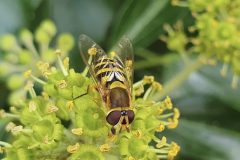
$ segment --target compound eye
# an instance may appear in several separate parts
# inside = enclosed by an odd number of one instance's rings
[[[135,115],[133,111],[131,110],[127,110],[127,114],[129,122],[129,124],[133,122],[132,121],[134,120]]]
[[[121,111],[112,111],[107,115],[106,120],[107,122],[112,125],[116,125],[119,121],[121,116]]]

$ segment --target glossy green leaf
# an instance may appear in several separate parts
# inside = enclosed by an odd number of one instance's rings
[[[109,46],[112,46],[124,35],[128,36],[133,42],[135,44],[143,46],[147,46],[157,39],[161,33],[164,33],[162,28],[163,24],[168,23],[174,23],[178,19],[185,17],[188,13],[186,9],[176,7],[172,7],[169,0],[160,0],[162,1],[154,0],[146,1],[142,0],[136,1],[138,0],[130,0],[132,1],[127,1],[122,5],[113,22],[113,26],[111,31],[112,35],[109,39]]]
[[[181,156],[186,158],[189,157],[193,157],[190,159],[203,160],[239,160],[240,140],[240,134],[236,132],[230,131],[205,124],[191,121],[182,119],[180,125],[176,130],[171,132],[172,138],[180,144],[181,148]]]
[[[21,4],[20,0],[11,0],[5,1],[1,0],[0,3],[0,25],[1,23],[0,31],[0,35],[1,35],[8,32],[13,32],[17,29],[23,26],[25,21],[25,20],[24,16],[23,11],[20,4]]]

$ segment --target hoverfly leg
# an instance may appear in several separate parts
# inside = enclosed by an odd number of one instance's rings
[[[130,131],[130,129],[128,125],[126,127],[127,132],[129,133]]]
[[[114,136],[116,133],[116,128],[115,130],[114,125],[111,129],[111,132]]]
[[[120,134],[122,130],[122,126],[121,125],[119,132]]]
[[[87,92],[80,95],[76,97],[74,97],[73,100],[75,100],[79,98],[88,94],[90,86],[88,84]],[[71,96],[73,97],[73,95]],[[72,94],[73,94],[73,93],[72,92]]]

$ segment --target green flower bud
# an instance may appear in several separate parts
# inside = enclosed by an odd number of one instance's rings
[[[152,129],[152,131],[156,128],[157,128],[159,124],[159,120],[154,116],[150,116],[146,119],[145,123],[146,129]]]
[[[9,89],[14,90],[18,89],[22,86],[23,86],[25,82],[25,78],[21,75],[19,75],[15,74],[15,75],[10,76],[7,81],[7,85]]]
[[[56,89],[54,84],[49,83],[43,86],[45,92],[49,94],[48,95],[52,96],[56,95],[54,96],[58,95],[58,93],[57,89]]]
[[[230,39],[234,36],[236,35],[237,31],[236,32],[236,27],[232,24],[226,23],[222,22],[224,23],[220,23],[218,29],[219,38],[226,39]]]
[[[32,62],[32,57],[33,59],[31,52],[27,50],[23,50],[19,53],[18,57],[20,65],[21,64],[28,64]]]
[[[73,70],[70,70],[69,72],[69,76],[67,77],[67,81],[69,85],[74,86],[84,87],[89,84],[90,84],[89,79],[85,77],[81,74],[77,73]]]
[[[1,77],[5,77],[9,72],[9,68],[10,68],[9,64],[4,62],[0,62],[0,75]]]
[[[134,157],[138,159],[144,157],[145,153],[148,152],[148,148],[147,143],[146,143],[141,139],[131,138],[129,141],[129,146],[128,146],[130,154]]]
[[[27,29],[23,29],[22,31],[21,29],[20,36],[20,40],[25,44],[27,44],[32,43],[33,39],[33,36],[31,32]]]
[[[68,52],[73,48],[74,44],[74,40],[72,35],[67,33],[63,33],[65,34],[61,34],[58,38],[57,41],[57,48],[64,52]]]
[[[168,48],[172,50],[181,52],[185,50],[185,46],[187,43],[187,38],[184,33],[180,32],[176,32],[175,34],[170,37],[169,37],[167,45],[168,45]]]
[[[76,107],[75,106],[77,114],[76,115],[76,128],[83,128],[83,134],[86,135],[93,137],[99,137],[104,135],[107,136],[108,134],[108,129],[106,126],[105,114],[101,107],[97,105],[96,104],[90,97],[87,96],[80,98],[79,99],[75,101]]]
[[[4,57],[5,60],[9,62],[14,64],[18,63],[18,56],[16,54],[7,52]]]
[[[71,155],[70,159],[73,160],[77,160],[81,159],[88,160],[105,160],[105,159],[103,155],[98,148],[97,148],[93,146],[87,145],[83,145],[79,147],[81,148],[75,153]]]
[[[3,159],[6,160],[19,160],[17,159],[21,160],[19,159],[24,160],[30,160],[34,159],[34,153],[29,151],[28,149],[24,148],[10,148],[6,150],[6,152],[8,156],[5,158]]]
[[[42,56],[43,61],[47,62],[52,63],[56,60],[57,57],[54,50],[50,49],[48,50],[47,50],[41,53],[41,58]]]
[[[129,143],[129,139],[126,137],[125,136],[121,137],[121,139],[119,141],[119,151],[120,155],[124,157],[125,156],[129,155],[129,148],[128,150]]]
[[[35,37],[36,41],[40,44],[48,44],[49,43],[51,39],[47,33],[43,30],[41,29],[37,29],[37,31],[35,33]]]
[[[1,36],[0,42],[0,46],[2,50],[7,51],[11,51],[14,47],[15,49],[17,45],[17,41],[14,35],[10,34],[8,34],[4,35],[2,38]]]
[[[50,49],[49,49],[45,51],[44,50],[41,54],[41,58],[42,56],[43,61],[47,62],[52,63],[56,60],[57,57],[54,50]]]
[[[34,123],[34,125],[32,127],[33,132],[33,136],[38,142],[43,144],[43,147],[48,147],[44,145],[44,144],[48,145],[49,143],[51,147],[51,144],[55,145],[55,140],[57,140],[61,139],[62,135],[63,127],[59,124],[51,120],[54,120],[54,118],[50,116],[49,116],[45,118],[44,119]]]
[[[145,130],[145,124],[144,120],[140,119],[135,119],[132,125],[132,128],[136,130],[136,129]]]
[[[71,87],[67,87],[69,88],[58,88],[58,92],[59,96],[60,96],[65,99],[72,100],[73,98],[72,90]]]
[[[57,100],[56,105],[57,105],[59,110],[58,110],[56,114],[58,114],[56,115],[62,119],[67,120],[69,120],[69,112],[70,110],[67,105],[68,102],[64,99],[61,98]]]
[[[57,30],[55,24],[50,20],[46,20],[42,22],[40,27],[41,29],[42,30],[46,33],[51,37],[52,37],[56,34]]]
[[[189,0],[189,8],[194,12],[199,12],[206,9],[206,6],[210,4],[208,3],[204,0]]]
[[[23,105],[24,105],[24,101],[26,98],[25,90],[23,89],[22,89],[15,91],[11,92],[11,93],[8,99],[9,103],[16,106]]]

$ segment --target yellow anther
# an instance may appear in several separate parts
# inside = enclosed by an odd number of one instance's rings
[[[29,70],[25,71],[23,75],[24,75],[25,78],[29,78],[32,74],[32,70]]]
[[[143,84],[150,84],[154,82],[154,77],[152,76],[144,76],[143,82],[145,83]]]
[[[153,82],[152,86],[154,86],[152,87],[158,90],[159,91],[163,89],[161,88],[163,88],[161,84],[157,82]]]
[[[32,112],[36,110],[37,109],[37,105],[34,101],[30,101],[28,106],[29,112]]]
[[[58,88],[63,89],[67,87],[67,82],[65,80],[61,80],[57,82],[57,84]]]
[[[71,131],[72,133],[79,136],[83,134],[83,129],[81,128],[73,128]]]
[[[134,136],[137,138],[141,138],[142,136],[143,135],[141,130],[136,130],[138,131],[134,132]]]
[[[56,112],[60,109],[56,106],[52,105],[47,108],[47,113],[51,113]]]
[[[13,122],[9,122],[5,128],[7,132],[9,132],[16,126]]]
[[[143,85],[139,85],[135,90],[135,95],[138,96],[140,96],[143,92],[144,94],[144,89]]]
[[[165,107],[169,109],[172,109],[173,105],[170,97],[168,95],[167,97],[164,101]]]
[[[55,50],[56,55],[61,56],[62,54],[61,50],[60,49],[56,49],[58,50]]]
[[[66,105],[69,110],[71,111],[73,109],[74,105],[73,101],[68,101]]]
[[[70,153],[74,153],[78,151],[80,147],[80,145],[81,144],[77,143],[74,145],[70,145],[67,147],[67,151]]]
[[[42,92],[42,95],[45,100],[49,100],[49,96],[48,93],[44,92]]]
[[[117,55],[115,51],[111,51],[113,52],[110,52],[110,57],[115,57]]]
[[[168,120],[169,124],[166,126],[170,129],[173,129],[177,127],[178,125],[178,119],[174,119],[170,118]]]
[[[174,158],[180,150],[180,147],[174,142],[173,142],[170,147],[170,149],[168,153],[168,158],[169,160],[173,160]]]
[[[117,140],[117,135],[110,134],[108,137],[108,142],[113,142]]]
[[[173,109],[174,113],[174,119],[178,119],[180,117],[180,113],[178,108],[175,108]]]
[[[99,148],[101,152],[108,152],[109,151],[111,147],[110,148],[109,144],[106,143],[106,144],[101,145]]]
[[[167,140],[165,136],[162,137],[162,138],[156,145],[157,148],[160,148],[166,145],[167,144]]]
[[[43,140],[43,143],[47,144],[51,144],[50,143],[48,135],[46,135]]]
[[[63,63],[64,67],[67,68],[69,67],[69,57],[65,57],[67,58],[64,58]]]
[[[129,159],[127,160],[135,160],[135,158],[131,156],[127,158]]]
[[[89,49],[88,50],[88,54],[93,56],[96,55],[97,51],[97,48],[93,47]]]
[[[49,71],[50,64],[45,62],[39,61],[37,64],[37,66],[41,73],[46,77],[51,74],[50,69]]]
[[[21,132],[23,131],[23,126],[19,125],[20,126],[16,126],[11,129],[12,134],[16,135]]]
[[[163,110],[160,106],[158,110],[157,110],[159,115],[163,113],[164,110]]]
[[[166,127],[162,124],[160,124],[158,128],[157,127],[156,132],[162,132],[165,128]]]

